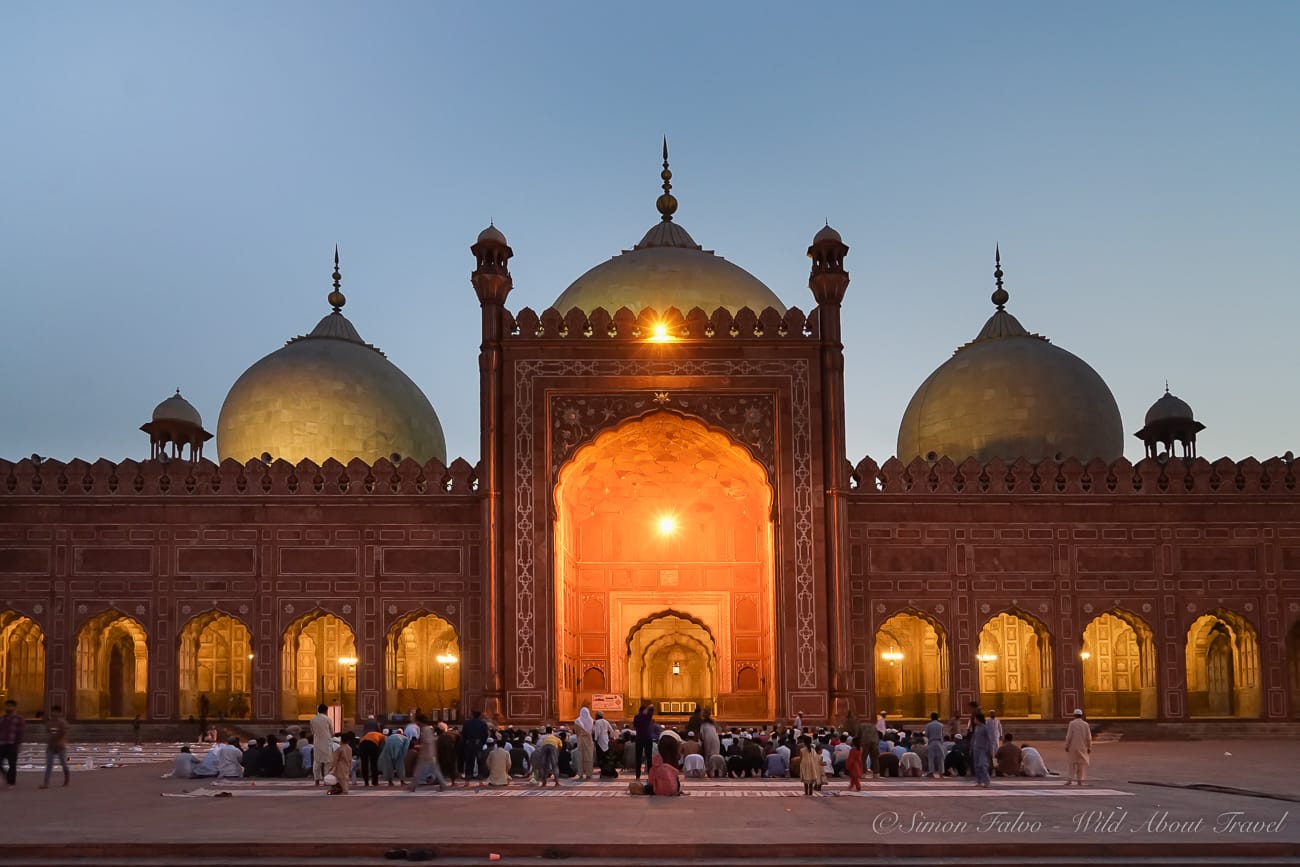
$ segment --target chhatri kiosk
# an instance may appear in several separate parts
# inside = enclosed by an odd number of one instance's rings
[[[723,720],[840,719],[849,711],[917,718],[950,713],[975,697],[1004,716],[1056,720],[1082,706],[1094,717],[1180,723],[1203,719],[1295,720],[1300,714],[1300,499],[1292,458],[1207,461],[1194,455],[1199,423],[1186,403],[1167,393],[1149,409],[1140,434],[1149,456],[1135,465],[1124,459],[1121,413],[1107,385],[1084,361],[1026,329],[1010,312],[998,256],[991,318],[920,385],[899,426],[898,456],[879,463],[845,454],[842,302],[849,287],[845,242],[828,225],[813,236],[807,308],[785,303],[756,277],[698,244],[678,222],[665,149],[658,220],[633,247],[585,272],[544,312],[510,308],[512,248],[495,226],[477,236],[471,282],[481,305],[481,451],[477,463],[448,459],[437,413],[423,392],[346,318],[337,255],[329,311],[312,330],[256,362],[231,386],[216,427],[217,464],[202,458],[203,418],[179,393],[160,403],[149,423],[149,460],[0,462],[0,688],[28,713],[60,703],[78,719],[184,720],[202,709],[269,722],[308,715],[318,702],[341,703],[349,716],[428,709],[452,716],[476,707],[512,724],[569,719],[593,700],[629,716],[648,701],[671,717],[708,705]]]

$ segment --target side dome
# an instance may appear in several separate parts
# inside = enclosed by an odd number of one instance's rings
[[[152,421],[179,421],[202,428],[201,416],[195,407],[188,401],[182,397],[178,388],[173,396],[169,397],[156,406],[152,414]]]
[[[1144,424],[1148,426],[1158,422],[1167,421],[1192,421],[1194,417],[1193,411],[1189,404],[1167,391],[1148,410],[1144,419]]]
[[[904,413],[898,436],[898,457],[906,463],[918,456],[931,461],[945,456],[958,464],[970,456],[984,462],[997,457],[1009,463],[1023,457],[1034,463],[1045,459],[1114,460],[1123,455],[1123,428],[1116,400],[1101,376],[1082,359],[1050,343],[1045,337],[1027,332],[1004,308],[1008,295],[1001,287],[1000,255],[994,301],[998,308],[974,341],[960,348],[922,383]]]
[[[611,313],[625,306],[636,314],[647,307],[662,312],[673,306],[684,314],[697,306],[709,314],[721,306],[733,313],[747,307],[757,314],[770,307],[783,314],[787,310],[774,292],[749,272],[697,244],[685,229],[672,221],[678,202],[672,194],[665,141],[663,171],[663,193],[655,203],[662,217],[634,247],[590,269],[570,285],[551,306],[564,313],[576,307],[586,312],[600,307]]]
[[[369,463],[395,455],[424,462],[433,457],[446,462],[445,436],[434,408],[419,387],[377,348],[364,342],[351,322],[340,312],[345,300],[339,290],[336,258],[335,289],[330,298],[335,310],[324,317],[310,334],[290,340],[287,345],[256,362],[234,383],[221,409],[217,430],[218,458],[245,462],[265,454],[294,463],[307,458],[319,464],[330,458],[345,463],[357,457]]]

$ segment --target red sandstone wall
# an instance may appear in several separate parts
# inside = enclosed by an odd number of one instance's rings
[[[899,611],[912,609],[929,615],[947,631],[952,653],[953,707],[961,707],[978,692],[974,660],[981,626],[1000,611],[1018,610],[1042,621],[1051,633],[1056,666],[1055,703],[1058,716],[1081,704],[1080,644],[1084,627],[1097,615],[1118,607],[1139,616],[1154,630],[1157,655],[1157,689],[1160,719],[1186,719],[1186,644],[1189,627],[1200,615],[1220,609],[1241,615],[1256,631],[1260,654],[1263,718],[1278,719],[1294,715],[1294,631],[1300,618],[1300,498],[1294,465],[1281,461],[1153,461],[1082,464],[963,464],[890,461],[878,468],[869,458],[856,467],[849,511],[851,629],[854,690],[868,702],[874,675],[874,636],[881,623]]]
[[[145,462],[0,463],[0,604],[34,619],[46,635],[47,702],[72,707],[76,631],[93,616],[113,607],[141,622],[149,637],[149,718],[166,719],[176,716],[176,642],[183,624],[207,610],[218,609],[239,619],[251,631],[254,654],[253,718],[279,717],[281,641],[287,625],[316,608],[332,613],[347,622],[357,638],[359,705],[363,713],[384,710],[383,647],[389,627],[411,611],[425,609],[450,621],[462,639],[462,673],[467,684],[481,684],[484,580],[481,567],[481,510],[472,467],[465,462],[417,464],[300,464]]]

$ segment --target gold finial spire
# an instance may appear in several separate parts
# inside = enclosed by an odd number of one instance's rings
[[[995,245],[995,269],[994,274],[996,285],[996,289],[990,298],[1000,312],[1009,300],[1009,294],[1003,287],[1003,273],[1000,262],[1000,244]]]
[[[667,140],[664,136],[662,153],[663,159],[663,167],[661,174],[663,194],[657,199],[656,206],[661,215],[662,221],[667,222],[672,221],[673,215],[677,209],[678,205],[676,198],[670,193],[672,173],[669,168]]]
[[[332,276],[333,282],[333,289],[329,294],[327,298],[328,302],[332,307],[334,313],[340,313],[342,308],[346,302],[346,296],[340,291],[341,279],[341,274],[339,268],[339,253],[337,243],[334,255],[334,268]]]

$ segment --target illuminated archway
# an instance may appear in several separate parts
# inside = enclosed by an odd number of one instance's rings
[[[233,616],[217,611],[210,611],[194,616],[180,632],[177,655],[179,699],[179,713],[183,716],[203,717],[203,698],[207,699],[207,718],[246,718],[251,710],[251,677],[253,658],[250,633],[247,627]]]
[[[1155,718],[1158,712],[1156,689],[1156,650],[1152,630],[1144,620],[1129,612],[1117,609],[1099,615],[1089,622],[1083,633],[1081,664],[1083,675],[1083,706],[1089,717],[1130,717]]]
[[[344,720],[354,719],[356,714],[356,649],[354,633],[346,623],[336,616],[317,609],[301,617],[287,628],[284,635],[281,669],[282,699],[282,714],[287,719],[304,719],[314,715],[319,704],[334,705],[342,704]]]
[[[948,642],[945,630],[934,620],[918,612],[906,611],[894,615],[882,624],[875,637],[875,693],[876,709],[888,712],[890,716],[897,718],[927,719],[931,712],[937,712],[946,717],[949,706]]]
[[[435,710],[441,719],[460,706],[461,651],[456,631],[449,622],[432,613],[417,611],[397,622],[388,633],[386,649],[386,683],[389,711],[404,713],[412,709],[424,711]]]
[[[76,651],[76,715],[81,720],[123,718],[147,713],[148,667],[149,657],[147,635],[140,623],[119,611],[110,609],[88,620],[78,632]]]
[[[981,630],[976,665],[978,669],[981,701],[985,710],[997,710],[1001,717],[1047,718],[1053,714],[1053,669],[1050,634],[1042,622],[1023,612],[1009,611],[993,616]]]
[[[555,490],[555,661],[558,717],[570,720],[595,691],[623,695],[626,708],[647,691],[679,689],[684,673],[673,682],[641,679],[646,670],[676,653],[679,670],[713,680],[691,687],[702,691],[720,716],[730,719],[772,719],[775,715],[775,616],[773,564],[772,492],[764,469],[741,444],[697,421],[660,410],[603,432],[578,450],[560,470]],[[638,624],[670,610],[706,627],[710,642],[635,647],[626,639]]]
[[[653,703],[660,714],[690,714],[697,706],[712,708],[717,704],[716,650],[713,635],[700,622],[673,612],[664,612],[648,619],[636,627],[628,639],[628,707],[637,707]]]
[[[27,717],[44,708],[45,678],[45,640],[42,630],[32,619],[12,610],[0,611],[0,696],[17,702],[19,713]]]
[[[1188,711],[1192,717],[1228,717],[1251,718],[1260,716],[1262,709],[1258,644],[1255,629],[1245,618],[1234,612],[1218,609],[1198,618],[1189,629],[1186,650]]]

